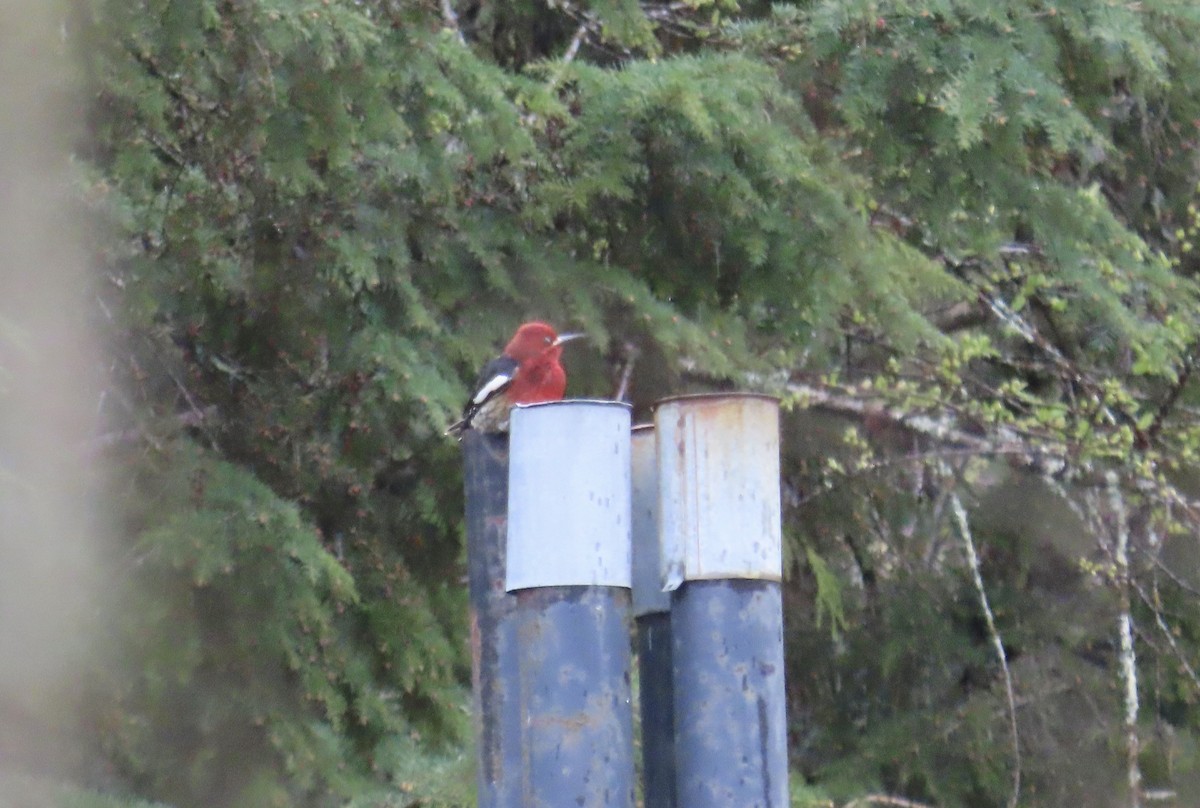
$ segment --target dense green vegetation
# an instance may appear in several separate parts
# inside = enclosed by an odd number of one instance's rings
[[[1152,790],[1189,804],[1200,796],[1200,577],[1196,576],[1200,392],[1193,376],[1200,322],[1195,195],[1200,174],[1200,7],[1183,0],[811,0],[789,3],[490,0],[90,0],[74,5],[63,34],[80,55],[89,134],[77,153],[82,197],[100,227],[95,315],[110,345],[102,445],[117,522],[116,607],[84,699],[93,764],[67,776],[80,787],[177,806],[459,805],[470,801],[461,501],[458,447],[442,436],[475,373],[520,321],[536,316],[591,336],[568,356],[571,395],[610,396],[630,362],[637,412],[664,394],[707,389],[764,389],[784,396],[791,752],[798,804],[838,805],[884,793],[938,806],[1132,805]]]

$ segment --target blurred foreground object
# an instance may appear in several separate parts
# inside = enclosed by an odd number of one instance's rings
[[[94,430],[98,398],[84,388],[97,365],[87,327],[88,275],[72,200],[71,150],[79,130],[72,111],[81,108],[72,94],[74,71],[67,53],[64,3],[17,0],[0,7],[0,497],[0,803],[28,786],[25,776],[46,777],[77,761],[71,747],[73,706],[89,622],[97,612],[95,518],[88,492],[93,478],[79,447]]]

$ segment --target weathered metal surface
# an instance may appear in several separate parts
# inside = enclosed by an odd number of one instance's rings
[[[620,402],[568,400],[513,408],[511,415],[508,514],[507,588],[511,591],[530,587],[582,585],[629,587],[631,571],[630,544],[630,407]]]
[[[519,655],[516,620],[516,598],[505,591],[508,481],[508,438],[503,435],[491,435],[467,430],[462,439],[465,473],[470,636],[477,756],[478,808],[525,808],[521,793],[521,727]]]
[[[664,400],[656,411],[660,500],[660,524],[665,582],[672,591],[671,618],[677,802],[688,808],[784,808],[788,801],[781,600],[782,549],[779,480],[779,402],[766,396],[723,394]]]
[[[779,424],[778,401],[772,397],[750,394],[721,394],[672,398],[661,401],[654,415],[658,444],[661,537],[664,559],[664,586],[672,590],[684,580],[744,578],[779,581],[782,576],[782,539],[779,478]]]
[[[785,702],[781,588],[777,582],[753,580],[707,581],[689,581],[673,593],[672,606],[678,805],[690,808],[785,808],[788,803]]]
[[[637,630],[642,736],[642,781],[644,808],[675,808],[674,728],[673,680],[671,657],[670,593],[663,591],[661,568],[662,563],[658,521],[659,499],[656,434],[652,425],[643,425],[632,429],[632,598]]]
[[[669,613],[656,611],[637,617],[640,706],[642,738],[642,778],[644,808],[676,808],[676,795],[675,736],[671,617]]]
[[[632,501],[631,506],[633,614],[637,617],[654,612],[668,612],[670,605],[670,596],[663,588],[661,545],[659,539],[659,494],[656,449],[656,434],[652,425],[641,425],[632,430],[631,456],[632,460]]]
[[[629,590],[621,587],[588,587],[525,588],[516,593],[521,657],[521,722],[525,757],[521,766],[521,805],[527,808],[632,808],[634,801],[633,742],[628,621],[630,602]]]

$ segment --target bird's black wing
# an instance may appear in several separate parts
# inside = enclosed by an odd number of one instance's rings
[[[474,393],[463,409],[462,418],[447,429],[447,434],[458,433],[471,426],[471,420],[485,404],[501,394],[511,383],[519,367],[518,361],[506,355],[502,355],[490,361],[483,367],[477,380]]]

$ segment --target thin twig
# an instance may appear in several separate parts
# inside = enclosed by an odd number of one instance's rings
[[[1008,803],[1009,808],[1015,808],[1019,800],[1021,788],[1021,774],[1022,766],[1014,687],[1003,642],[996,627],[993,613],[988,600],[981,573],[980,564],[970,528],[967,513],[957,492],[952,489],[949,495],[949,502],[963,541],[981,609],[1002,671],[1008,703],[1013,756],[1012,791]]]
[[[1161,536],[1152,524],[1147,529],[1146,554],[1154,566],[1151,578],[1151,590],[1148,594],[1135,578],[1131,578],[1131,582],[1140,598],[1153,613],[1157,627],[1166,639],[1172,652],[1198,692],[1200,692],[1200,677],[1175,639],[1175,633],[1167,624],[1163,613],[1162,602],[1159,586],[1159,569],[1162,565],[1160,557],[1163,542]],[[1168,505],[1167,519],[1170,519],[1170,510]]]
[[[983,304],[993,312],[999,320],[1013,330],[1023,339],[1040,350],[1057,367],[1061,380],[1084,386],[1095,398],[1097,409],[1102,411],[1109,424],[1127,423],[1132,425],[1136,436],[1140,442],[1147,443],[1146,433],[1137,425],[1137,420],[1112,402],[1103,384],[1075,363],[1059,348],[1038,331],[1036,327],[1000,298],[981,293],[980,297]]]
[[[589,23],[586,21],[580,24],[560,62],[564,66],[570,64],[576,56],[586,36],[589,29]]]
[[[998,427],[982,435],[961,427],[951,412],[933,413],[915,412],[889,405],[879,397],[868,398],[852,392],[802,383],[786,383],[783,388],[795,398],[796,406],[802,409],[812,408],[861,419],[869,418],[924,436],[941,445],[948,445],[985,457],[1005,457],[1014,465],[1049,480],[1064,477],[1080,485],[1104,486],[1104,477],[1089,466],[1073,464],[1070,448],[1060,440],[1050,436],[1023,434],[1012,428]],[[1138,493],[1156,498],[1183,511],[1193,523],[1200,523],[1200,500],[1194,500],[1166,481],[1148,475],[1131,478],[1128,484]]]
[[[126,43],[125,47],[127,52],[151,77],[160,82],[165,92],[180,104],[190,111],[207,114],[215,114],[223,118],[228,118],[230,113],[217,102],[205,102],[198,98],[189,96],[183,88],[170,79],[160,67],[151,54],[143,50],[132,43]]]
[[[819,487],[801,496],[797,496],[793,504],[797,507],[806,505],[821,497],[830,495],[840,490],[842,486],[872,474],[903,466],[936,461],[967,460],[979,458],[982,454],[978,450],[969,448],[946,448],[940,449],[909,453],[875,459],[869,462],[858,463],[849,469],[841,472],[836,479],[825,479]],[[982,455],[998,458],[1012,457],[1018,460],[1026,456],[1023,451],[1016,449],[1000,451]]]
[[[547,0],[547,4],[550,9],[562,12],[580,26],[575,35],[580,44],[589,39],[594,46],[603,48],[614,54],[618,54],[627,58],[632,57],[633,51],[628,47],[617,42],[606,42],[603,35],[603,25],[592,11],[577,7],[571,0]],[[563,59],[563,65],[568,63],[575,57],[573,51],[579,49],[573,41]],[[558,72],[562,72],[561,65]]]
[[[951,414],[931,414],[907,411],[898,407],[888,407],[885,402],[860,397],[854,393],[801,383],[788,383],[785,390],[795,397],[800,408],[816,408],[839,414],[874,419],[926,437],[939,444],[965,448],[983,456],[1006,456],[1019,461],[1029,470],[1044,475],[1060,475],[1068,466],[1069,450],[1065,445],[1045,440],[1038,443],[1010,429],[1000,427],[985,436],[960,427]]]
[[[1172,583],[1183,591],[1195,597],[1200,598],[1200,588],[1181,578],[1178,574],[1163,563],[1161,559],[1156,556],[1153,561],[1156,570],[1160,571],[1168,577]]]
[[[1151,423],[1146,429],[1146,434],[1149,440],[1153,441],[1158,437],[1165,422],[1172,412],[1183,391],[1187,386],[1195,366],[1195,357],[1194,350],[1187,353],[1180,371],[1175,382],[1161,401],[1153,419]]]
[[[590,32],[595,31],[599,34],[599,25],[593,14],[576,10],[568,4],[563,3],[561,7],[567,14],[579,20],[579,24],[566,50],[557,65],[548,83],[549,88],[553,90],[558,88],[566,75],[568,66],[574,61],[582,45],[588,38]]]
[[[1074,499],[1066,487],[1061,481],[1053,477],[1047,476],[1042,478],[1052,492],[1057,495],[1079,520],[1081,525],[1090,526],[1092,521],[1089,517],[1089,512]]]
[[[442,17],[446,28],[452,31],[459,43],[465,45],[466,41],[459,24],[458,16],[452,5],[452,0],[441,0],[440,4]]]
[[[1165,621],[1157,601],[1157,584],[1155,588],[1153,595],[1135,582],[1131,582],[1140,599],[1151,611],[1154,615],[1156,624],[1187,676],[1191,680],[1194,687],[1200,692],[1200,677],[1190,663],[1176,641],[1172,631]]]
[[[625,342],[624,347],[625,361],[617,387],[612,398],[617,401],[628,401],[628,394],[631,377],[634,366],[640,354],[640,349],[631,342]]]
[[[157,443],[146,429],[139,427],[108,432],[97,436],[85,442],[82,447],[85,453],[92,454],[120,444],[132,443],[145,439],[157,445]],[[217,406],[209,406],[201,409],[178,413],[169,419],[174,428],[189,428],[200,427],[212,421],[217,414]]]
[[[842,808],[859,808],[859,806],[876,805],[889,806],[893,808],[933,808],[926,804],[896,796],[872,794],[857,798],[846,804]]]

